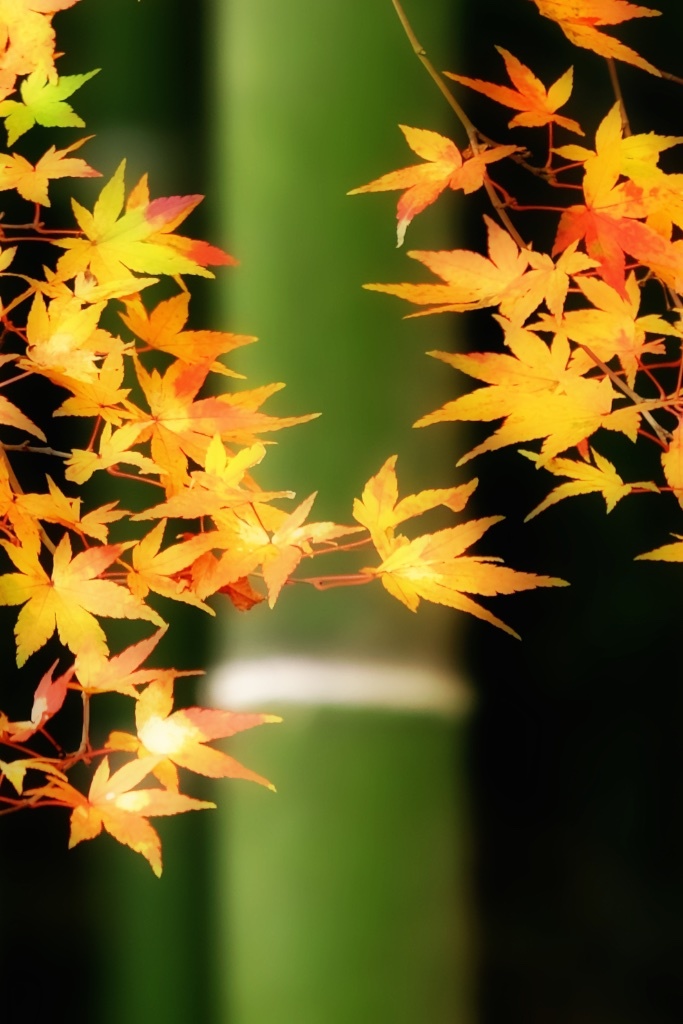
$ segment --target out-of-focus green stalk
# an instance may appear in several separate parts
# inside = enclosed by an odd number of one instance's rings
[[[238,367],[248,378],[245,387],[283,380],[288,388],[266,407],[280,416],[321,410],[321,419],[280,433],[258,474],[263,486],[295,489],[299,500],[319,490],[312,518],[351,522],[352,499],[388,456],[396,452],[402,492],[457,482],[448,431],[413,431],[410,424],[443,401],[448,381],[424,350],[452,345],[445,322],[402,321],[399,302],[361,290],[364,282],[406,280],[413,267],[395,247],[395,193],[348,198],[345,192],[393,169],[417,162],[396,125],[403,123],[457,134],[461,131],[411,51],[389,0],[290,0],[214,0],[211,33],[214,44],[209,92],[217,105],[211,117],[216,174],[211,203],[224,228],[221,241],[240,260],[223,295],[230,329],[259,335],[259,343],[241,351]],[[462,721],[433,710],[417,712],[320,705],[299,694],[271,696],[270,710],[282,710],[286,722],[236,738],[229,749],[275,781],[278,795],[236,783],[230,807],[216,815],[217,969],[224,981],[220,1017],[236,1024],[339,1024],[365,1020],[378,1024],[463,1024],[470,1019],[470,964],[466,899],[467,826],[462,797]],[[423,607],[415,617],[375,585],[320,593],[303,585],[286,587],[273,612],[263,606],[221,620],[219,646],[229,674],[236,658],[254,671],[254,659],[273,658],[261,681],[274,682],[285,656],[314,658],[324,679],[329,665],[352,660],[360,687],[372,692],[383,662],[414,673],[415,701],[420,704],[418,673],[451,669],[456,617],[443,609]],[[438,65],[452,58],[453,4],[440,0],[415,8],[416,29]],[[409,227],[407,248],[452,248],[452,209],[446,201]],[[308,575],[349,570],[345,561],[305,564]],[[248,690],[228,688],[228,698],[249,704]],[[212,695],[219,695],[223,670],[217,667]],[[319,669],[301,666],[301,683]],[[370,551],[354,564],[373,564]]]

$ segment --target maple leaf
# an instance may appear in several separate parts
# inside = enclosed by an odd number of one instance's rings
[[[676,537],[676,541],[662,546],[651,551],[636,556],[634,560],[659,560],[671,562],[679,562],[683,561],[683,536],[673,533],[672,536]]]
[[[405,190],[399,201],[397,211],[397,247],[402,245],[407,227],[413,218],[434,202],[445,189],[460,190],[467,194],[478,190],[483,185],[488,164],[508,156],[517,150],[517,146],[496,146],[490,149],[483,149],[476,154],[462,153],[451,140],[433,131],[399,125],[411,149],[426,162],[386,174],[364,186],[351,190],[346,194],[351,195],[369,192],[401,189]]]
[[[5,95],[13,89],[15,78],[39,70],[47,74],[54,71],[55,34],[51,24],[52,13],[73,6],[78,0],[0,0],[0,24],[2,32],[2,45],[0,49],[0,89]]]
[[[66,177],[91,177],[100,176],[100,172],[96,171],[80,158],[68,158],[67,154],[80,146],[87,140],[83,139],[59,151],[53,145],[34,165],[18,154],[0,154],[0,191],[15,189],[25,200],[45,206],[49,206],[48,185],[50,180]]]
[[[546,586],[563,586],[567,583],[561,579],[520,572],[499,564],[497,559],[485,556],[467,556],[462,553],[481,537],[491,525],[501,520],[500,515],[471,521],[408,541],[405,537],[397,537],[379,566],[362,568],[361,573],[380,579],[385,589],[412,611],[416,611],[421,599],[464,611],[488,622],[519,638],[517,633],[468,595],[473,593],[489,596]]]
[[[651,17],[659,15],[659,11],[631,4],[624,0],[533,0],[542,16],[555,21],[573,45],[591,50],[601,56],[624,61],[658,76],[662,73],[632,49],[613,37],[601,32],[598,26],[613,25],[638,17]]]
[[[12,762],[0,761],[0,774],[10,782],[18,794],[22,796],[25,776],[27,770],[38,770],[50,776],[54,776],[66,782],[67,777],[54,760],[40,757],[15,758]]]
[[[188,587],[188,583],[179,574],[186,569],[212,546],[213,538],[210,533],[200,533],[160,551],[167,520],[162,519],[145,537],[134,545],[132,552],[132,567],[127,576],[127,586],[135,597],[144,600],[150,590],[171,599],[193,605],[213,615],[214,611],[194,594]]]
[[[63,805],[72,807],[69,850],[84,840],[93,839],[104,829],[122,844],[126,845],[146,858],[158,878],[162,873],[161,845],[158,835],[146,818],[153,816],[166,816],[193,810],[216,808],[214,803],[195,799],[177,792],[159,788],[134,789],[151,772],[160,760],[156,757],[148,757],[129,762],[110,775],[108,758],[104,757],[95,771],[87,798],[71,785],[58,778],[37,790],[28,791],[28,795],[42,796]]]
[[[245,392],[192,401],[203,385],[210,370],[209,363],[186,364],[177,359],[162,376],[157,369],[148,374],[135,356],[137,376],[150,408],[149,414],[139,411],[139,422],[147,427],[140,440],[151,437],[151,453],[153,461],[166,473],[165,485],[170,495],[188,484],[187,457],[202,465],[211,438],[217,433],[239,443],[251,443],[255,432],[277,430],[315,418],[316,413],[300,417],[279,418],[255,411],[256,407],[282,384]]]
[[[43,432],[11,402],[3,396],[0,395],[0,425],[9,426],[27,432],[45,442],[46,438]]]
[[[395,529],[400,523],[439,506],[445,506],[454,511],[461,511],[477,485],[477,479],[466,484],[449,488],[429,489],[398,499],[398,483],[395,469],[398,456],[391,456],[365,485],[361,499],[354,499],[353,517],[369,531],[373,543],[382,557],[394,549]]]
[[[48,494],[29,493],[18,496],[16,500],[18,506],[29,515],[37,519],[62,525],[82,536],[89,536],[106,544],[108,537],[108,524],[127,516],[127,512],[115,508],[118,502],[108,503],[82,516],[80,512],[81,498],[68,498],[48,475],[47,479],[49,490]]]
[[[612,411],[612,402],[617,395],[607,377],[601,381],[584,378],[567,370],[569,347],[566,339],[557,334],[551,347],[547,346],[537,334],[525,328],[508,325],[505,342],[514,355],[492,353],[454,354],[435,352],[428,353],[476,378],[489,382],[489,386],[461,396],[417,421],[415,426],[425,426],[435,422],[470,420],[489,421],[505,417],[503,426],[459,460],[458,465],[483,452],[531,439],[544,437],[539,465],[570,447],[580,444],[600,427],[622,432],[634,441],[641,414],[633,405]]]
[[[187,363],[210,363],[212,371],[239,378],[243,376],[215,361],[221,355],[257,340],[255,337],[210,330],[194,331],[182,331],[188,317],[189,293],[181,292],[159,303],[149,315],[138,295],[126,302],[126,314],[120,314],[123,321],[135,335],[153,349],[166,352]]]
[[[9,146],[13,145],[18,138],[36,124],[48,127],[84,127],[84,122],[65,100],[96,74],[100,68],[87,73],[62,77],[50,76],[42,70],[35,70],[25,78],[20,87],[21,101],[6,99],[0,102],[0,117],[5,117]]]
[[[91,213],[72,199],[72,205],[75,217],[85,237],[55,239],[54,244],[68,250],[59,260],[56,268],[59,276],[66,280],[89,268],[100,284],[131,278],[131,272],[149,274],[192,274],[213,278],[206,266],[235,264],[235,259],[216,247],[171,233],[203,199],[201,195],[179,196],[150,200],[146,176],[142,178],[130,194],[123,214],[125,187],[124,179],[125,165],[123,160],[112,178],[104,187]]]
[[[683,422],[680,418],[675,428],[671,433],[668,448],[661,456],[662,467],[667,481],[679,503],[683,508]]]
[[[115,432],[110,421],[104,425],[99,441],[99,452],[74,448],[66,462],[65,478],[78,484],[83,484],[98,470],[105,470],[122,464],[135,466],[141,474],[156,474],[163,473],[162,469],[153,461],[139,452],[130,450],[130,446],[136,442],[145,428],[145,424],[133,423],[125,424]]]
[[[110,657],[105,656],[97,646],[85,646],[80,649],[75,659],[74,670],[79,685],[82,691],[90,695],[103,692],[118,692],[137,699],[138,695],[137,687],[151,682],[159,678],[174,678],[180,675],[200,674],[201,673],[179,672],[173,669],[139,668],[152,652],[168,628],[164,625],[151,636],[126,648],[118,654]]]
[[[446,76],[489,97],[499,103],[519,111],[509,122],[508,127],[538,127],[554,123],[580,135],[585,134],[575,120],[556,114],[557,110],[567,102],[571,94],[573,79],[573,68],[569,69],[547,90],[531,70],[504,48],[496,46],[504,61],[514,89],[447,72]]]
[[[676,329],[656,313],[638,317],[641,291],[634,274],[630,274],[626,280],[623,295],[604,281],[594,278],[577,278],[577,284],[594,308],[566,311],[558,324],[544,316],[538,321],[549,329],[553,326],[574,341],[588,346],[605,364],[617,356],[625,373],[627,382],[633,388],[637,371],[641,368],[641,358],[647,352],[661,354],[666,350],[660,340],[646,342],[646,333],[677,335]],[[570,369],[582,374],[595,365],[593,358],[584,349],[580,348],[573,353]]]
[[[598,265],[597,261],[576,250],[578,245],[576,241],[567,246],[555,263],[547,254],[528,251],[527,256],[529,267],[521,277],[512,281],[501,295],[499,306],[501,314],[516,324],[523,324],[531,314],[544,302],[550,312],[556,320],[561,318],[569,287],[570,277],[574,277],[580,285],[581,279],[577,275]]]
[[[248,490],[240,486],[248,470],[262,461],[266,451],[265,446],[259,443],[243,449],[233,456],[229,456],[220,437],[217,433],[208,444],[203,471],[191,471],[189,485],[171,496],[165,502],[147,509],[131,517],[135,521],[164,517],[179,518],[195,518],[214,517],[222,511],[248,504],[268,502],[276,498],[294,498],[294,492],[288,491],[266,492],[252,489]]]
[[[65,533],[54,552],[52,577],[40,564],[37,551],[0,540],[0,543],[19,572],[0,575],[0,604],[23,605],[14,628],[17,645],[17,663],[20,668],[30,655],[42,647],[56,630],[62,643],[75,653],[90,643],[106,655],[107,649],[105,635],[95,616],[144,619],[162,626],[163,622],[158,615],[117,583],[97,578],[131,543],[94,547],[73,557],[69,538]]]
[[[418,305],[432,305],[425,313],[410,314],[414,316],[445,312],[455,312],[497,305],[510,287],[521,278],[529,262],[530,253],[519,248],[508,232],[486,215],[489,258],[468,250],[436,251],[409,251],[408,256],[420,261],[443,280],[445,284],[365,284],[364,289],[392,294]]]
[[[83,306],[77,299],[66,303],[54,300],[47,306],[41,294],[36,294],[27,318],[26,331],[28,343],[25,356],[19,360],[19,365],[24,369],[39,373],[68,388],[72,381],[97,381],[100,375],[99,358],[102,353],[120,350],[121,343],[98,325],[102,313],[106,306],[106,302],[98,302]]]
[[[141,694],[136,705],[137,737],[121,732],[112,732],[106,745],[109,749],[135,752],[143,759],[155,756],[159,763],[152,771],[160,770],[165,780],[177,789],[177,766],[211,778],[239,778],[256,782],[272,790],[274,786],[268,780],[244,766],[223,751],[207,746],[207,741],[229,737],[237,733],[263,724],[281,722],[280,716],[260,713],[236,713],[229,711],[195,707],[173,711],[173,681],[165,677],[150,683]]]
[[[594,464],[585,461],[565,458],[554,458],[544,462],[544,468],[557,476],[570,477],[569,481],[557,487],[525,517],[525,523],[550,506],[568,497],[596,492],[601,494],[605,500],[607,513],[611,512],[617,503],[636,488],[658,492],[657,486],[650,482],[625,483],[611,462],[599,454],[595,449],[591,448]],[[537,463],[539,458],[535,453],[519,450],[521,454]]]

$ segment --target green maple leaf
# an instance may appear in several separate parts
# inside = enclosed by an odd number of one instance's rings
[[[36,123],[46,127],[82,127],[85,123],[65,100],[97,73],[99,68],[88,73],[49,79],[43,71],[36,71],[27,76],[20,88],[22,101],[9,99],[0,102],[0,116],[5,116],[8,136],[8,142],[10,146]]]

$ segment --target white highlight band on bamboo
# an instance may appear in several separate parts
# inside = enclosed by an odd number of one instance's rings
[[[306,706],[319,705],[384,709],[416,713],[429,712],[452,716],[462,715],[472,704],[472,694],[466,683],[453,672],[433,667],[390,663],[381,661],[337,661],[298,656],[279,656],[260,659],[237,660],[220,663],[210,671],[205,694],[206,705],[234,710],[255,709],[265,705],[293,704]]]

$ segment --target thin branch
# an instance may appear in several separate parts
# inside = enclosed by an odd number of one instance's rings
[[[467,135],[472,153],[476,155],[482,152],[479,133],[462,108],[450,90],[443,78],[436,69],[428,57],[423,47],[417,38],[399,0],[392,0],[394,8],[414,52],[425,68],[456,115]],[[485,175],[484,180],[484,187],[491,203],[499,218],[520,248],[528,248],[528,245],[521,236],[510,219],[494,188]]]

